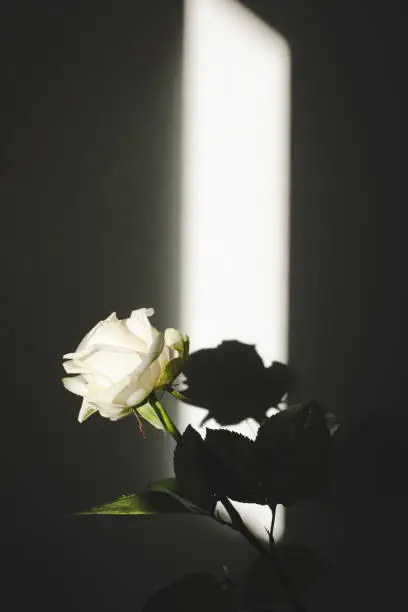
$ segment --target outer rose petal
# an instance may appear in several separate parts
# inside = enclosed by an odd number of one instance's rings
[[[97,344],[101,344],[114,347],[126,348],[146,352],[146,344],[144,338],[137,336],[130,331],[125,321],[115,319],[117,320],[107,321],[97,329],[90,340],[89,340],[86,348]]]
[[[111,384],[118,381],[131,372],[141,364],[142,360],[138,352],[127,350],[123,351],[116,348],[118,347],[104,347],[98,348],[86,357],[82,359],[84,370],[101,374],[109,380]]]
[[[129,406],[134,406],[139,404],[150,395],[155,388],[162,369],[157,359],[140,375],[137,381],[137,390],[132,393],[127,395],[126,404]]]
[[[182,358],[184,361],[188,359],[189,355],[189,336],[183,336],[181,332],[174,328],[169,328],[165,330],[165,342],[168,347],[172,350],[177,352],[178,356]]]
[[[87,393],[87,385],[85,379],[80,375],[78,376],[68,377],[62,378],[62,382],[65,388],[69,391],[73,393],[84,397]]]
[[[94,348],[95,347],[88,347],[78,351],[65,354],[63,356],[64,359],[70,359],[79,361],[92,352],[93,352]]]
[[[92,403],[92,406],[99,411],[100,415],[105,418],[109,418],[110,420],[115,421],[119,420],[129,415],[133,412],[133,408],[131,407],[114,404],[101,402],[96,404]]]
[[[97,331],[99,329],[108,322],[117,321],[116,313],[114,312],[104,320],[98,322],[90,332],[89,331],[81,341],[76,350],[76,352],[86,348]]]
[[[89,401],[85,398],[84,397],[78,417],[78,422],[82,423],[86,420],[93,414],[98,410],[87,402]]]
[[[144,339],[133,334],[128,328],[125,321],[117,319],[116,314],[112,313],[108,318],[100,322],[86,335],[77,348],[75,352],[64,355],[65,358],[81,358],[89,352],[96,345],[103,345],[146,352],[147,348]]]
[[[153,340],[152,327],[148,318],[154,314],[154,308],[144,308],[132,311],[131,315],[125,322],[127,327],[130,331],[133,334],[144,342],[146,346],[146,353]]]
[[[160,366],[162,371],[165,366],[166,364],[171,358],[171,354],[170,350],[168,346],[164,345],[163,349],[158,359]]]
[[[91,355],[96,351],[100,350],[113,351],[116,353],[123,353],[127,354],[137,352],[134,347],[124,347],[116,346],[105,344],[95,344],[76,352],[64,354],[63,357],[65,359],[69,359],[74,360],[78,362],[82,361]]]
[[[177,351],[181,352],[183,347],[184,339],[182,333],[178,330],[174,328],[167,328],[165,331],[165,344],[170,348]]]
[[[75,360],[70,360],[63,363],[63,367],[68,374],[79,374],[90,373],[90,372],[86,370],[82,362]]]

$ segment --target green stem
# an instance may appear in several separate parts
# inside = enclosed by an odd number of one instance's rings
[[[273,536],[275,524],[276,514],[277,505],[275,504],[270,506],[270,507],[272,514],[270,530],[269,535],[269,543],[271,549],[275,544],[275,541]]]
[[[180,433],[176,426],[156,396],[152,395],[152,404],[155,410],[157,415],[161,421],[166,431],[174,438],[177,443],[181,437]]]

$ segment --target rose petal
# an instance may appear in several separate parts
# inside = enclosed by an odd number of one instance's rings
[[[78,376],[68,377],[64,377],[62,380],[64,387],[69,391],[75,394],[83,396],[87,394],[87,387],[85,379],[80,375]]]
[[[125,407],[120,405],[100,402],[101,403],[95,404],[95,406],[99,412],[102,417],[107,418],[113,421],[119,420],[131,414],[134,410],[130,407]]]
[[[142,363],[142,359],[136,351],[121,351],[114,347],[104,347],[100,350],[95,350],[82,360],[84,370],[94,372],[102,375],[109,380],[111,384],[117,382],[133,371]]]
[[[93,330],[90,336],[86,341],[84,346],[81,344],[78,352],[88,349],[95,345],[107,345],[122,348],[128,348],[133,350],[146,352],[147,348],[144,339],[133,334],[128,328],[125,321],[119,320],[111,315]]]
[[[161,372],[160,365],[156,359],[138,378],[137,381],[137,389],[129,395],[132,389],[130,387],[126,390],[127,394],[126,404],[130,406],[134,406],[139,404],[150,395],[155,388]],[[119,397],[123,400],[125,396],[121,395]]]
[[[178,330],[174,328],[167,328],[165,331],[165,344],[170,348],[174,350],[181,350],[177,347],[182,347],[183,343],[183,337],[182,333]]]
[[[113,403],[126,404],[127,399],[139,389],[139,382],[140,378],[147,370],[152,363],[157,360],[163,349],[164,343],[164,335],[158,332],[157,333],[148,353],[144,358],[139,366],[132,372],[103,392],[95,400],[107,403]],[[160,374],[160,365],[157,363],[157,374],[157,378]],[[147,377],[150,388],[150,373]]]
[[[162,371],[165,366],[167,362],[171,359],[171,354],[170,350],[168,346],[164,345],[163,349],[159,357],[158,356],[158,361]]]
[[[98,411],[97,409],[88,402],[87,398],[84,398],[81,407],[78,417],[78,422],[82,423],[86,420],[93,414]]]
[[[136,382],[137,388],[131,395],[133,389],[131,385],[126,391],[127,395],[126,403],[129,405],[136,405],[140,403],[152,393],[152,392],[157,386],[162,370],[159,359],[155,359],[144,371],[140,373]],[[125,399],[124,396],[120,396],[122,401]]]
[[[86,348],[89,344],[91,340],[94,336],[96,334],[97,330],[107,323],[113,322],[118,320],[114,311],[104,320],[98,322],[85,336],[81,341],[76,350],[76,352]]]
[[[154,314],[154,308],[143,308],[132,311],[130,317],[125,322],[127,327],[132,334],[143,341],[146,344],[146,353],[153,340],[152,333],[152,327],[148,318]]]
[[[81,361],[90,355],[94,352],[100,350],[104,350],[117,353],[132,354],[138,351],[133,347],[125,347],[115,346],[107,344],[96,344],[88,347],[77,352],[73,353],[68,353],[62,356],[63,358],[72,360]]]
[[[74,352],[65,354],[63,356],[64,359],[72,359],[79,360],[91,353],[94,349],[93,347],[89,347],[82,349],[79,351]]]
[[[181,357],[184,361],[188,359],[189,353],[189,340],[188,336],[183,336],[181,332],[174,328],[167,328],[165,331],[165,343],[171,350],[176,352],[178,357]]]
[[[86,368],[83,362],[75,360],[71,360],[63,363],[63,367],[68,374],[83,374],[83,375],[92,373],[92,370],[90,368]]]
[[[69,360],[71,361],[67,361],[62,364],[65,371],[69,374],[81,374],[83,371],[83,366],[79,363],[73,360]]]

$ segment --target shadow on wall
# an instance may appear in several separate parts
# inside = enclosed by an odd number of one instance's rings
[[[126,523],[61,528],[60,515],[107,499],[163,474],[147,458],[164,454],[162,439],[152,434],[147,451],[127,422],[112,424],[96,419],[85,426],[77,426],[74,401],[60,386],[60,357],[98,319],[117,309],[161,304],[170,320],[158,312],[157,326],[173,325],[172,314],[177,312],[172,265],[178,258],[168,259],[169,237],[177,225],[177,195],[169,199],[169,159],[176,159],[172,145],[178,118],[177,70],[180,64],[181,1],[157,8],[148,2],[113,16],[111,7],[99,5],[97,14],[82,3],[4,3],[1,36],[5,103],[2,170],[3,207],[11,215],[2,239],[9,263],[4,278],[10,351],[4,370],[2,441],[3,472],[2,545],[7,564],[3,597],[11,593],[15,611],[39,602],[44,610],[112,609],[148,595],[157,585],[186,572],[192,548],[178,535],[186,524],[203,556],[199,570],[214,563],[211,546],[226,552],[220,532],[199,531],[195,518],[163,521],[160,528],[144,518],[136,529]],[[406,95],[403,89],[405,70],[401,10],[398,2],[370,3],[369,12],[359,3],[315,3],[252,0],[246,4],[288,39],[293,57],[290,364],[299,383],[293,395],[315,397],[333,408],[341,423],[338,438],[338,474],[331,499],[321,499],[286,512],[286,540],[317,547],[333,569],[309,594],[311,612],[335,612],[389,609],[406,598],[402,564],[396,563],[406,537],[406,499],[401,472],[406,453],[405,348],[402,341],[405,226],[401,217],[406,199]],[[241,541],[233,541],[222,559],[233,569],[242,553]],[[169,533],[173,533],[178,551],[161,545]]]
[[[308,502],[287,511],[284,541],[302,543],[318,549],[332,570],[308,594],[308,605],[313,612],[335,612],[390,609],[406,599],[401,561],[407,536],[406,517],[408,499],[405,491],[403,468],[407,459],[405,433],[408,423],[405,396],[405,350],[403,340],[405,267],[403,210],[407,195],[404,162],[407,136],[403,35],[400,23],[402,3],[371,3],[369,10],[360,3],[337,4],[334,0],[313,6],[296,1],[272,3],[256,0],[245,3],[286,37],[292,49],[292,159],[290,313],[289,364],[296,378],[291,400],[312,395],[332,408],[341,423],[336,438],[338,466],[331,497]]]
[[[255,347],[236,340],[228,340],[213,348],[202,349],[191,354],[190,358],[183,368],[183,372],[187,379],[188,388],[186,394],[186,403],[208,410],[200,426],[204,426],[210,419],[214,419],[221,426],[233,425],[250,418],[259,423],[265,419],[267,411],[272,407],[276,407],[287,393],[292,382],[292,377],[287,366],[279,362],[275,362],[269,367],[265,367],[263,362]]]

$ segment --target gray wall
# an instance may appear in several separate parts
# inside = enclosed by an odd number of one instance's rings
[[[406,288],[406,226],[404,221],[407,198],[406,165],[407,122],[406,53],[402,22],[402,2],[261,2],[246,2],[288,39],[293,55],[292,195],[291,226],[290,362],[299,380],[294,398],[315,397],[333,407],[342,425],[337,438],[337,467],[331,494],[287,512],[287,541],[306,543],[321,551],[331,570],[309,595],[310,609],[334,612],[397,609],[405,601],[404,556],[407,539],[406,516],[408,503],[404,465],[407,459],[405,431],[408,423],[405,394]]]
[[[49,610],[111,609],[113,605],[138,608],[149,591],[188,571],[217,570],[224,562],[240,572],[254,556],[245,543],[198,519],[80,520],[66,518],[72,512],[144,486],[148,481],[169,473],[172,443],[154,431],[145,442],[129,420],[113,424],[95,417],[82,426],[75,421],[79,402],[61,388],[61,354],[72,349],[93,322],[115,310],[123,316],[133,307],[156,304],[158,326],[177,323],[177,286],[182,2],[100,2],[97,10],[82,2],[7,2],[2,3],[1,36],[3,69],[2,156],[2,245],[5,249],[2,289],[2,344],[7,347],[3,368],[3,415],[1,431],[2,555],[6,569],[2,597],[11,597],[7,610],[22,610],[28,603]],[[337,439],[338,463],[332,494],[287,512],[287,539],[316,546],[333,568],[308,597],[311,611],[391,609],[403,596],[402,575],[407,502],[402,475],[407,417],[404,395],[403,346],[404,231],[406,118],[405,69],[401,4],[333,2],[257,1],[245,3],[285,36],[293,52],[293,101],[290,360],[300,381],[294,397],[314,396],[331,405],[343,423]]]
[[[124,317],[134,308],[155,305],[157,327],[177,325],[181,85],[182,3],[123,2],[115,3],[53,2],[11,2],[2,4],[3,115],[2,192],[5,265],[2,287],[2,336],[8,344],[3,367],[4,413],[1,429],[2,530],[2,558],[6,570],[3,597],[10,597],[7,610],[21,610],[29,603],[45,610],[111,610],[113,605],[139,608],[145,597],[156,588],[189,571],[207,569],[218,571],[222,563],[239,564],[240,540],[227,538],[226,553],[217,528],[190,519],[141,517],[138,521],[109,518],[71,519],[71,513],[143,488],[151,481],[172,474],[172,442],[147,426],[148,440],[143,440],[132,418],[115,424],[95,417],[81,426],[76,422],[80,401],[61,386],[62,354],[73,349],[91,325],[115,310]],[[187,539],[181,532],[187,524]]]

